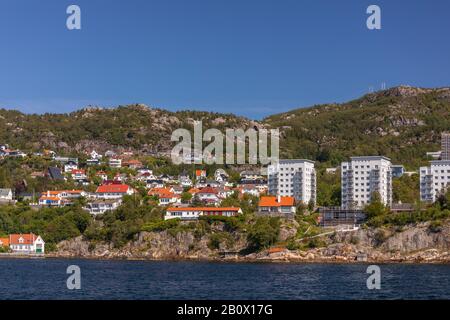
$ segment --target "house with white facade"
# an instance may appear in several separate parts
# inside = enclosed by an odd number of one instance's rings
[[[316,200],[316,174],[314,162],[310,160],[296,159],[290,160],[280,160],[276,163],[268,166],[268,193],[273,196],[294,197],[297,202],[302,202],[305,204],[313,203],[315,206]]]
[[[9,234],[9,247],[13,253],[28,254],[34,254],[36,253],[41,254],[45,253],[45,243],[43,239],[38,235],[32,233],[28,234]]]
[[[243,213],[242,212],[241,208],[235,207],[172,207],[167,209],[164,218],[166,220],[171,219],[178,218],[182,220],[197,220],[201,216],[222,216],[229,217],[236,216]]]
[[[99,199],[119,199],[126,195],[130,195],[134,194],[134,189],[129,186],[125,184],[116,184],[112,183],[114,184],[108,184],[99,186],[96,191],[96,197]]]
[[[350,161],[341,163],[341,187],[342,207],[346,209],[354,209],[363,208],[371,202],[374,193],[378,193],[383,204],[390,207],[392,204],[392,180],[391,163],[390,159],[382,156],[362,156],[360,157],[351,157]]]
[[[450,186],[450,160],[437,160],[430,162],[430,166],[420,168],[420,193],[421,201],[428,202],[435,202],[440,195],[446,193]]]
[[[122,203],[122,199],[113,199],[105,200],[100,199],[87,203],[87,204],[83,209],[87,211],[92,215],[96,215],[103,214],[107,211],[113,211],[117,209]]]
[[[109,167],[114,168],[121,168],[122,166],[122,160],[117,158],[110,158],[109,161]]]
[[[258,206],[258,215],[267,216],[279,216],[292,217],[296,214],[295,198],[291,196],[261,196]]]
[[[8,202],[13,200],[13,193],[12,189],[8,188],[4,188],[0,189],[0,202]]]

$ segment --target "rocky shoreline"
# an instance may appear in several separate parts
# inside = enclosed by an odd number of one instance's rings
[[[324,244],[322,247],[305,250],[289,250],[283,247],[276,247],[253,253],[243,253],[248,245],[243,234],[234,234],[235,241],[232,246],[221,245],[219,249],[212,249],[208,244],[208,234],[198,239],[190,232],[183,232],[173,235],[165,231],[161,232],[141,232],[135,241],[131,241],[121,248],[115,248],[111,243],[92,243],[80,237],[59,243],[57,247],[57,251],[46,255],[47,257],[62,258],[115,259],[135,260],[178,261],[245,262],[315,263],[441,263],[445,264],[450,263],[450,223],[446,222],[437,230],[432,230],[429,223],[423,223],[403,228],[365,228],[349,232],[335,232],[321,238]],[[280,235],[282,241],[287,239],[292,235],[285,229]]]

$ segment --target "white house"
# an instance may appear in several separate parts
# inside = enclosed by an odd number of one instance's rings
[[[182,220],[197,220],[201,216],[224,216],[228,217],[235,216],[242,214],[241,208],[235,207],[183,207],[173,207],[167,209],[164,219],[166,220],[170,219],[179,218]]]
[[[107,211],[111,211],[115,210],[121,205],[122,201],[122,199],[112,199],[108,200],[96,200],[88,203],[84,209],[90,213],[90,214],[95,215],[103,214]]]
[[[38,235],[32,234],[13,234],[9,235],[9,246],[13,253],[21,253],[25,254],[36,253],[42,254],[45,253],[45,243],[43,239]]]
[[[122,161],[121,159],[111,158],[109,160],[109,166],[112,168],[121,168],[122,166]]]
[[[109,184],[105,185],[102,185],[98,187],[96,191],[96,195],[98,199],[117,199],[121,198],[126,195],[130,195],[134,194],[134,189],[127,185],[123,184]]]
[[[8,188],[4,189],[0,189],[0,201],[12,201],[13,199],[13,194],[12,189]]]
[[[64,164],[64,172],[72,172],[73,170],[77,170],[78,168],[78,163],[74,161],[71,160],[69,161],[68,162]]]

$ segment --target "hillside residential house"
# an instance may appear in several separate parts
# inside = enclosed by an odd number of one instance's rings
[[[125,184],[109,184],[105,185],[102,185],[98,187],[95,193],[96,193],[96,197],[99,199],[119,199],[126,195],[130,195],[134,194],[134,189],[129,186]]]
[[[220,183],[224,183],[228,181],[229,176],[224,169],[223,169],[220,168],[216,170],[214,176],[215,180]]]
[[[281,216],[292,217],[296,214],[295,198],[290,196],[261,196],[258,207],[258,215],[277,216]]]
[[[13,199],[13,194],[12,189],[8,188],[3,188],[1,189],[0,190],[0,202],[5,202],[12,201]]]
[[[86,196],[88,194],[82,190],[62,190],[50,191],[50,190],[42,193],[39,199],[39,205],[44,206],[56,206],[60,207],[72,204],[73,199],[75,199]]]
[[[350,162],[343,162],[341,165],[341,184],[342,208],[347,209],[359,209],[363,208],[372,201],[372,197],[374,193],[378,193],[383,204],[390,207],[392,203],[392,178],[391,163],[390,159],[382,156],[363,156],[361,157],[351,157]]]
[[[255,185],[249,184],[245,184],[243,185],[239,185],[235,190],[242,196],[246,194],[258,197],[260,196],[260,191]]]
[[[83,181],[87,180],[87,178],[86,171],[82,169],[75,169],[71,171],[71,176],[74,181]]]
[[[264,178],[261,174],[261,173],[257,171],[253,171],[245,170],[240,173],[240,177],[241,183],[246,183],[246,181],[257,180],[263,180]]]
[[[148,193],[149,196],[157,196],[159,205],[167,205],[181,202],[181,197],[179,194],[175,194],[173,188],[152,188]]]
[[[138,169],[143,167],[143,165],[141,161],[134,159],[130,159],[132,160],[123,161],[122,164],[123,167],[128,167],[132,169]]]
[[[104,171],[98,171],[96,174],[96,176],[100,178],[103,181],[101,182],[108,180],[108,177],[106,172]]]
[[[183,188],[190,187],[194,184],[193,183],[189,176],[185,175],[180,175],[179,178],[179,183]]]
[[[109,161],[109,167],[114,168],[121,168],[122,166],[122,160],[118,158],[110,158]]]
[[[73,170],[77,170],[78,168],[78,162],[76,162],[72,160],[68,161],[68,162],[64,164],[64,172],[72,172]]]
[[[445,193],[450,187],[450,160],[437,160],[430,162],[430,166],[420,168],[420,193],[421,201],[428,202],[435,202],[440,195]]]
[[[150,179],[146,181],[146,187],[147,189],[156,188],[163,188],[164,186],[165,185],[163,180],[159,179]]]
[[[176,207],[172,207],[167,209],[164,219],[166,220],[175,218],[179,218],[182,220],[197,220],[201,216],[224,216],[228,217],[235,216],[242,214],[241,208],[235,207]]]
[[[33,254],[36,253],[42,254],[45,253],[45,243],[43,239],[38,235],[32,233],[28,234],[9,234],[9,246],[13,253]]]
[[[216,188],[208,187],[200,189],[195,195],[196,198],[200,201],[207,204],[218,205],[220,202],[218,191]]]
[[[103,214],[107,211],[113,211],[117,209],[122,203],[122,199],[113,199],[103,200],[99,199],[88,203],[87,204],[83,209],[87,211],[92,215],[96,215]]]
[[[291,160],[280,160],[274,164],[268,166],[268,194],[275,196],[285,196],[294,197],[296,201],[300,201],[306,204],[312,203],[316,205],[316,174],[314,162],[309,160],[303,160],[293,159]]]

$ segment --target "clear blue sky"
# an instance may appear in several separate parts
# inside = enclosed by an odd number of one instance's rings
[[[142,103],[171,110],[193,109],[235,113],[256,118],[318,103],[347,101],[368,92],[370,85],[379,90],[382,81],[389,87],[400,84],[428,87],[450,86],[450,0],[391,1],[339,0],[176,0],[70,0],[48,0],[42,1],[0,0],[0,107],[20,109],[25,112],[67,112],[89,105],[111,106],[130,103]],[[80,5],[82,12],[82,31],[66,30],[66,7],[71,4]],[[378,4],[382,10],[382,30],[371,31],[366,28],[366,8],[371,4]]]

